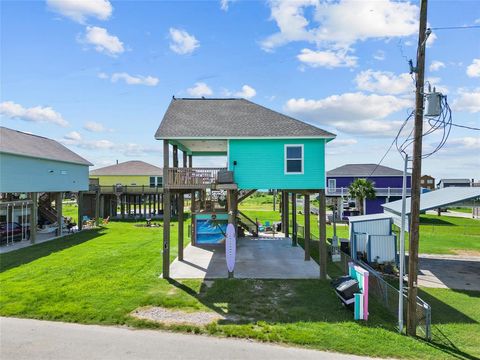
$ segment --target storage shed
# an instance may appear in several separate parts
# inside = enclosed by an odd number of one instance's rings
[[[349,217],[349,233],[351,253],[352,258],[355,259],[362,257],[369,262],[385,263],[397,261],[397,246],[396,237],[392,232],[392,225],[393,221],[391,216],[386,214],[372,214],[369,215]]]

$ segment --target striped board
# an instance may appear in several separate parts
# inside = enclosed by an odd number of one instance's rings
[[[227,268],[230,273],[232,273],[234,269],[235,264],[236,250],[236,239],[235,228],[233,224],[229,223],[227,226],[226,231],[226,239],[225,243],[226,249],[226,258]]]

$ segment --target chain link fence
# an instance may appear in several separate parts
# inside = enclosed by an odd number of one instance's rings
[[[345,252],[339,250],[340,258],[338,261],[332,261],[332,252],[334,251],[330,243],[327,242],[328,258],[327,272],[332,278],[349,274],[348,263],[353,262],[369,271],[369,296],[373,298],[380,304],[396,319],[398,319],[398,312],[400,291],[392,285],[396,280],[392,279],[390,282],[383,277],[382,274],[375,270],[367,264],[361,261],[355,261]],[[431,306],[417,296],[416,316],[417,320],[417,334],[427,340],[431,340]],[[318,262],[319,244],[319,238],[312,233],[310,236],[310,248],[311,256]],[[297,224],[297,232],[300,245],[304,246],[304,227]],[[404,326],[407,314],[407,294],[403,293]]]

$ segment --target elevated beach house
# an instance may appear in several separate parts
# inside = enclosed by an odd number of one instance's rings
[[[2,241],[11,243],[15,240],[29,240],[33,242],[37,239],[37,235],[43,239],[50,236],[62,235],[63,226],[62,201],[65,192],[71,192],[75,193],[88,190],[88,174],[91,163],[58,142],[48,138],[3,127],[0,128],[0,223],[3,227],[2,232]],[[52,225],[47,228],[45,225]],[[28,236],[25,230],[28,229]]]
[[[400,199],[402,194],[403,171],[382,165],[372,164],[346,164],[327,172],[327,196],[341,199],[341,203],[347,205],[351,200],[355,201],[355,199],[350,199],[348,192],[348,188],[355,179],[366,179],[372,182],[377,196],[373,199],[365,199],[363,208],[366,214],[383,213],[382,204]],[[410,196],[411,182],[411,174],[407,174],[407,195]],[[355,214],[349,214],[350,210],[348,210],[342,206],[340,210],[343,212],[342,217]]]
[[[173,98],[155,135],[156,139],[163,141],[164,151],[163,183],[164,187],[164,208],[178,207],[179,233],[179,259],[183,260],[183,201],[185,193],[189,193],[192,199],[192,244],[222,243],[222,236],[215,237],[203,231],[208,222],[214,220],[216,226],[225,228],[227,223],[231,223],[248,231],[252,221],[238,210],[237,204],[258,189],[275,189],[282,192],[282,227],[286,237],[290,236],[288,209],[291,203],[292,242],[295,246],[297,237],[295,205],[297,193],[305,196],[305,205],[309,206],[310,193],[320,194],[320,213],[321,257],[320,276],[326,276],[325,224],[325,147],[336,135],[244,99],[177,99]],[[164,212],[164,258],[163,277],[169,277],[170,213]],[[218,156],[225,166],[216,168],[196,167],[194,159],[202,156]],[[310,220],[306,217],[305,229],[306,237],[310,236]],[[225,204],[218,200],[217,192],[226,192]],[[170,147],[173,147],[173,158],[170,162]],[[309,258],[308,240],[305,257]]]

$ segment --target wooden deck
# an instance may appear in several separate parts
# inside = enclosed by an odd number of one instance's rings
[[[200,168],[178,167],[168,168],[168,177],[164,185],[167,189],[205,189],[226,190],[230,189],[232,190],[237,189],[237,185],[233,183],[219,183],[218,178],[219,172],[228,170],[225,168]]]

